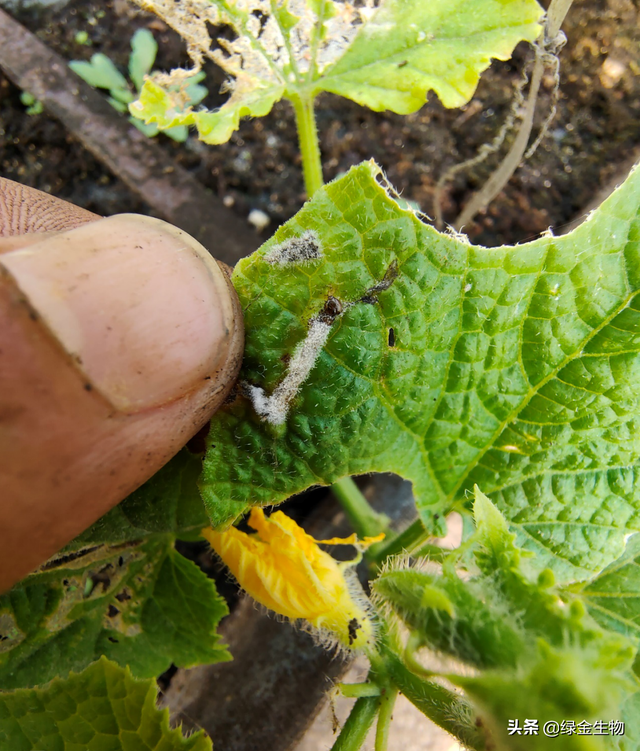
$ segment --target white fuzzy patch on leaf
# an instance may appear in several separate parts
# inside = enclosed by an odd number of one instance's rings
[[[291,403],[313,368],[320,353],[328,338],[332,324],[314,318],[310,323],[307,336],[296,348],[292,356],[287,374],[284,379],[276,388],[271,395],[267,396],[261,387],[250,385],[246,386],[247,393],[257,414],[272,425],[280,425],[285,422]]]
[[[264,260],[271,264],[281,266],[292,264],[302,264],[321,259],[323,254],[320,241],[316,232],[310,230],[305,232],[299,237],[294,237],[271,247],[264,257]]]

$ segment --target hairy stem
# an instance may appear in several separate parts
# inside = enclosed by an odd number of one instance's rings
[[[331,751],[359,751],[362,746],[378,712],[380,704],[380,697],[366,697],[358,699],[354,705],[348,718],[333,746]]]
[[[346,514],[354,530],[361,538],[366,536],[373,537],[388,530],[389,523],[388,516],[379,513],[372,509],[368,502],[351,477],[346,477],[339,480],[332,485],[332,489]]]
[[[389,678],[408,700],[419,710],[435,723],[458,739],[469,749],[476,751],[485,751],[490,745],[484,732],[476,723],[475,712],[465,699],[435,682],[421,678],[410,671],[396,655],[388,649],[384,649],[383,658]]]
[[[395,687],[389,687],[381,698],[377,724],[376,728],[375,745],[374,747],[375,751],[387,751],[390,727],[393,711],[398,694],[398,689]]]
[[[313,98],[309,97],[304,98],[299,95],[295,95],[290,98],[294,108],[303,168],[304,179],[306,191],[309,198],[324,185],[323,180],[318,134],[315,117]]]

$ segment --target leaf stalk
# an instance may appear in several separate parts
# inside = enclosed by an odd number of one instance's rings
[[[312,96],[292,95],[290,100],[294,108],[295,116],[301,154],[305,186],[309,200],[316,191],[320,189],[324,184],[322,172],[320,148],[314,109],[314,100]]]

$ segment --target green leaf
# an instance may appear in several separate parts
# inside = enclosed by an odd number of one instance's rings
[[[151,751],[213,751],[211,742],[201,730],[186,739],[179,728],[169,728],[169,711],[156,709],[157,688],[153,680],[135,680],[127,669],[122,669],[104,657],[80,673],[69,676],[66,680],[55,679],[45,688],[19,690],[9,693],[0,693],[0,747],[12,751]]]
[[[132,51],[129,58],[129,75],[135,87],[138,91],[142,88],[144,76],[149,74],[156,58],[158,47],[157,43],[152,33],[147,29],[138,29],[133,36],[131,40],[131,47]]]
[[[410,114],[423,106],[430,90],[434,90],[446,108],[460,107],[472,98],[481,73],[491,64],[491,59],[508,60],[516,44],[523,40],[534,41],[540,32],[541,7],[532,0],[458,0],[453,9],[450,0],[387,0],[363,25],[344,54],[324,72],[318,83],[319,89],[344,96],[376,111],[390,110],[399,114]]]
[[[99,543],[112,544],[143,539],[155,535],[171,534],[183,539],[192,538],[199,530],[208,525],[208,518],[196,484],[202,468],[202,460],[184,448],[148,481],[74,540],[63,552]]]
[[[593,618],[605,628],[622,634],[640,643],[640,535],[634,535],[628,542],[627,547],[622,556],[593,579],[577,590],[582,596]]]
[[[231,75],[230,99],[215,112],[186,110],[185,96],[171,91],[172,84],[182,83],[188,73],[180,69],[169,76],[158,76],[144,84],[138,101],[130,106],[131,114],[163,128],[179,125],[195,125],[203,142],[216,144],[226,142],[243,116],[265,116],[279,98],[310,100],[322,91],[334,92],[376,110],[389,109],[398,113],[414,112],[425,104],[429,90],[434,90],[447,108],[460,106],[471,98],[481,72],[488,67],[492,58],[508,59],[519,40],[533,41],[539,34],[542,9],[535,0],[460,0],[453,11],[448,0],[385,0],[376,9],[371,1],[357,6],[333,0],[272,3],[270,7],[259,0],[240,3],[230,0],[214,0],[199,7],[185,1],[170,3],[152,0],[143,7],[154,10],[187,41],[197,71],[206,55]],[[232,39],[211,39],[208,27],[221,25],[232,28],[237,36]]]
[[[213,583],[197,566],[176,552],[168,536],[141,543],[124,543],[117,545],[92,545],[48,562],[42,571],[28,577],[0,598],[0,688],[6,689],[40,685],[57,676],[66,676],[70,670],[81,670],[103,654],[123,666],[128,665],[136,676],[149,677],[160,674],[173,663],[184,667],[227,660],[229,656],[216,635],[216,627],[227,611],[225,602],[218,596]]]
[[[101,88],[109,90],[116,89],[128,89],[128,84],[125,78],[118,70],[112,61],[105,55],[101,53],[96,53],[91,57],[91,62],[81,61],[71,61],[68,66],[87,83],[96,88]]]
[[[250,505],[276,503],[314,484],[329,484],[346,475],[392,471],[412,481],[420,515],[427,528],[438,530],[447,511],[464,503],[477,482],[506,516],[522,547],[536,553],[536,566],[552,569],[558,579],[586,578],[615,560],[623,551],[625,535],[640,528],[640,273],[640,169],[579,228],[558,239],[549,234],[524,245],[488,249],[471,245],[422,223],[412,212],[401,210],[378,181],[380,170],[368,162],[323,188],[255,254],[239,262],[232,277],[245,313],[246,347],[240,387],[233,403],[219,411],[212,421],[200,490],[214,525],[228,525]]]

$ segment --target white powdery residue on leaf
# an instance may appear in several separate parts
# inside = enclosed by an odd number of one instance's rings
[[[317,234],[313,230],[308,230],[299,237],[295,237],[273,246],[264,256],[264,260],[271,264],[276,265],[283,266],[291,264],[302,264],[321,259],[322,255],[321,244]]]
[[[246,387],[250,399],[257,414],[268,422],[274,425],[280,425],[285,422],[290,405],[295,396],[313,368],[331,330],[332,324],[315,319],[310,322],[307,337],[296,348],[292,356],[287,373],[284,379],[276,388],[271,395],[267,396],[262,388],[250,385]]]

